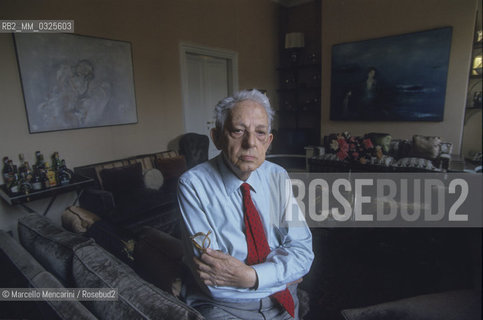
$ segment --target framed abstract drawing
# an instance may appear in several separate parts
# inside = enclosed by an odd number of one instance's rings
[[[14,39],[30,134],[31,133],[137,123],[137,114],[133,75],[132,54],[130,42],[103,39],[72,34],[32,33],[14,34]]]
[[[379,121],[442,121],[443,119],[452,31],[451,27],[437,29],[362,41],[338,44],[333,46],[332,51],[331,97],[330,120]]]

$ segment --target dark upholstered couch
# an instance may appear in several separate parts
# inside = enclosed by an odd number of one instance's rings
[[[74,173],[93,178],[95,182],[93,187],[85,189],[79,199],[80,207],[90,211],[102,218],[106,228],[130,235],[137,235],[144,226],[150,226],[170,234],[179,234],[178,228],[180,216],[178,210],[176,198],[176,191],[177,179],[187,169],[184,157],[179,155],[174,151],[166,151],[88,165],[74,168]]]
[[[19,243],[6,232],[0,230],[0,288],[73,288],[118,288],[118,301],[60,301],[0,302],[0,318],[13,319],[204,319],[199,313],[186,305],[172,295],[144,280],[131,268],[106,251],[89,238],[69,232],[51,223],[49,219],[36,214],[29,214],[19,219],[18,225]]]

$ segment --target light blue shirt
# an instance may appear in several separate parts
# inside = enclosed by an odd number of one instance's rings
[[[251,173],[246,182],[251,185],[251,197],[260,215],[271,251],[264,263],[253,265],[258,277],[258,289],[249,289],[221,286],[204,286],[203,290],[211,295],[213,299],[227,301],[251,300],[264,298],[285,288],[287,283],[297,280],[307,274],[314,258],[311,232],[304,221],[290,224],[286,221],[302,214],[292,194],[290,181],[287,172],[278,165],[265,161],[258,169]],[[244,226],[243,202],[240,187],[243,182],[225,165],[222,153],[220,155],[188,171],[181,176],[178,187],[178,201],[185,225],[186,236],[184,242],[187,247],[186,262],[193,267],[192,263],[193,255],[200,257],[200,253],[188,237],[200,232],[206,233],[210,231],[211,248],[228,254],[245,263],[247,256],[247,247]],[[196,272],[192,273],[197,277]]]

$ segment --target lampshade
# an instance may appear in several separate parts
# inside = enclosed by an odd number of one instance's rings
[[[290,32],[292,33],[287,33],[285,36],[285,47],[286,49],[295,48],[299,48],[304,47],[305,43],[304,42],[304,33],[298,32]]]

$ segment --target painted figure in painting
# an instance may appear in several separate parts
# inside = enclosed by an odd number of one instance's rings
[[[93,64],[87,60],[81,60],[75,64],[71,66],[64,64],[59,67],[56,73],[56,80],[55,84],[51,89],[45,102],[41,103],[38,108],[42,115],[42,125],[48,127],[54,127],[61,129],[74,126],[79,127],[89,125],[95,125],[101,118],[111,96],[111,87],[108,82],[103,81],[98,85],[93,85],[92,81],[95,76]]]

